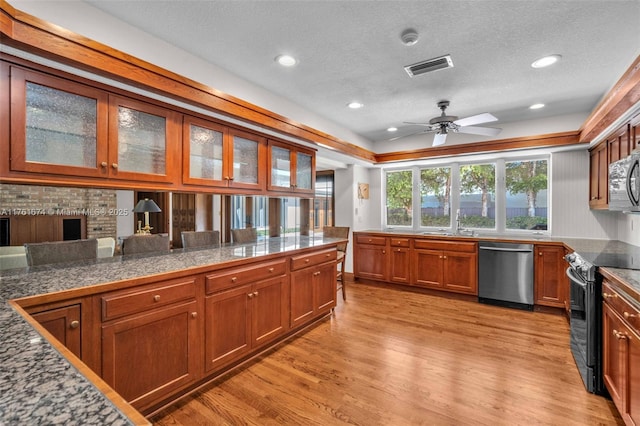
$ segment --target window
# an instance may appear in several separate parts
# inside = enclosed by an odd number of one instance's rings
[[[420,172],[420,196],[421,218],[421,226],[451,227],[451,216],[450,212],[451,208],[451,167],[437,167],[435,168],[422,169]]]
[[[473,164],[460,167],[460,204],[459,215],[461,227],[495,229],[496,225],[495,218],[495,164]]]
[[[403,170],[401,171],[388,171],[386,174],[386,222],[387,226],[412,226],[413,182],[413,174],[412,170]]]
[[[547,188],[548,184],[547,171],[547,160],[530,160],[526,161],[513,161],[505,163],[506,201],[506,229],[547,230]]]

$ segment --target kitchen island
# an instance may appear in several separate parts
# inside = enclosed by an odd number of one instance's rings
[[[322,260],[333,267],[333,290],[335,300],[335,248],[340,239],[321,239],[310,237],[282,237],[241,245],[226,245],[219,248],[192,250],[175,250],[166,254],[151,256],[127,256],[68,264],[3,271],[0,280],[0,423],[9,425],[50,424],[108,424],[112,425],[149,424],[141,415],[84,364],[59,344],[51,343],[42,336],[35,321],[24,314],[23,308],[39,303],[53,303],[74,298],[82,298],[127,291],[132,285],[139,286],[167,277],[172,279],[209,273],[282,259],[287,266],[285,277],[289,276],[288,260],[314,264],[318,253],[322,253]]]

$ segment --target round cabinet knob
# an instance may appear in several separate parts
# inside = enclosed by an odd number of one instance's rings
[[[197,318],[198,315],[197,312],[192,312],[191,316],[193,317],[191,318],[195,318],[193,319]]]
[[[107,162],[101,162],[101,167],[105,168],[109,165],[108,164]]]
[[[256,291],[252,294],[255,296],[258,296],[259,295],[258,291]]]
[[[272,267],[273,268],[269,268],[268,271],[270,273],[274,272],[274,268]]]
[[[77,329],[79,327],[80,323],[79,321],[75,320],[70,323],[70,328],[73,329]]]
[[[118,168],[118,164],[116,163],[112,163],[112,165],[111,165],[113,169],[117,169]]]
[[[237,281],[237,277],[232,277],[231,280],[231,282],[235,283]]]
[[[251,298],[255,295],[253,293],[249,293],[247,294],[248,298]]]
[[[625,311],[623,314],[624,318],[627,319],[631,318],[635,318],[637,316],[634,314],[630,314],[630,313]]]
[[[153,298],[154,302],[159,302],[160,300],[160,295],[154,295]]]

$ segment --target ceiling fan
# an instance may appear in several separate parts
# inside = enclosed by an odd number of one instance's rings
[[[449,105],[449,101],[440,101],[437,105],[442,111],[441,115],[430,119],[428,123],[404,122],[407,124],[425,126],[426,129],[412,134],[432,132],[437,132],[434,137],[432,146],[444,145],[448,132],[474,134],[488,136],[494,136],[500,133],[502,129],[498,128],[483,127],[475,126],[477,124],[490,122],[499,120],[490,113],[484,113],[459,119],[457,116],[452,116],[446,115],[445,110]]]

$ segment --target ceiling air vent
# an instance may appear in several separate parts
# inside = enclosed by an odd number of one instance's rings
[[[410,65],[404,67],[405,71],[412,77],[418,75],[433,71],[446,68],[450,68],[454,66],[450,55],[443,56],[431,59],[414,64]]]

